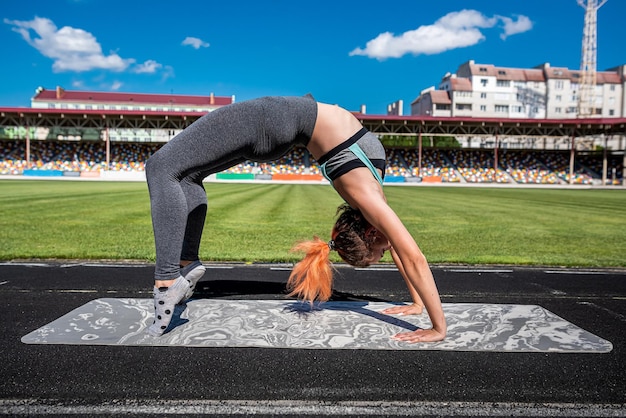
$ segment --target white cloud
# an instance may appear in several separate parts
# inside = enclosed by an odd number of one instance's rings
[[[142,64],[135,64],[136,60],[132,58],[122,58],[116,53],[112,52],[107,55],[103,53],[102,48],[94,35],[82,29],[66,26],[59,29],[50,19],[37,17],[30,21],[20,21],[4,19],[4,23],[12,26],[12,30],[20,34],[27,43],[36,49],[44,56],[53,60],[53,72],[84,72],[94,70],[102,70],[118,72],[129,70],[138,74],[154,74],[164,66],[154,60],[147,60]],[[171,66],[167,73],[172,74]],[[120,87],[114,85],[113,90]]]
[[[407,31],[397,36],[390,32],[381,33],[375,38],[367,42],[365,48],[356,48],[348,54],[352,56],[356,55],[379,59],[394,58],[399,58],[407,54],[417,55],[422,54],[430,55],[474,45],[486,39],[480,29],[495,27],[500,20],[504,23],[504,37],[527,31],[532,28],[532,22],[525,16],[519,15],[517,21],[501,16],[487,17],[475,10],[462,10],[457,12],[452,12],[440,18],[433,25],[423,25],[414,30]]]
[[[20,34],[27,43],[36,49],[43,55],[53,60],[53,70],[57,72],[70,71],[81,72],[96,69],[102,69],[114,71],[123,71],[135,61],[131,59],[123,59],[117,53],[104,54],[100,45],[92,34],[83,30],[66,26],[60,29],[50,20],[46,18],[35,17],[32,21],[12,21],[5,18],[4,23],[13,26],[12,30]]]
[[[156,72],[161,68],[163,67],[163,65],[153,60],[148,60],[143,63],[144,64],[139,64],[135,66],[134,65],[133,72],[140,74],[147,73],[152,74]]]
[[[123,83],[119,81],[114,81],[110,88],[112,89],[110,90],[116,91],[120,89],[122,87]]]
[[[206,48],[210,46],[210,44],[198,38],[192,37],[187,37],[182,41],[182,45],[186,46],[187,45],[191,46],[195,49],[198,49],[202,47]]]
[[[517,16],[517,21],[507,17],[497,16],[504,24],[504,32],[500,36],[503,40],[512,35],[525,32],[532,29],[532,22],[528,17],[523,15]]]

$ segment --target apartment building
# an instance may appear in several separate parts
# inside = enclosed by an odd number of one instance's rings
[[[420,92],[419,96],[411,103],[411,115],[489,118],[520,118],[543,119],[576,118],[580,86],[580,71],[557,67],[551,67],[548,62],[533,68],[514,68],[500,67],[490,64],[478,64],[472,60],[460,65],[454,74],[448,73],[444,75],[438,87],[430,87]],[[606,71],[598,71],[595,94],[595,117],[626,117],[626,98],[624,93],[626,89],[626,66],[623,65]]]

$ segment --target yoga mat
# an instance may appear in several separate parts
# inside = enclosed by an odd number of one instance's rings
[[[467,303],[443,303],[448,325],[448,335],[444,341],[435,343],[405,343],[390,338],[397,333],[431,326],[427,314],[408,316],[393,316],[382,314],[382,310],[395,304],[379,302],[328,302],[314,305],[288,300],[244,300],[204,299],[192,300],[176,309],[172,323],[163,337],[152,337],[146,333],[146,328],[153,322],[153,299],[103,298],[91,301],[48,324],[24,336],[21,341],[28,344],[57,344],[222,347],[251,347],[309,349],[429,350],[516,352],[550,352],[605,353],[612,350],[611,343],[584,330],[539,306],[529,305]]]

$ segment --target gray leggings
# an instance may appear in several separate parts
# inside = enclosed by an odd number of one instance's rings
[[[297,144],[307,145],[313,131],[317,115],[317,104],[313,99],[305,97],[267,97],[259,99],[242,102],[220,108],[201,117],[150,157],[146,164],[146,174],[150,198],[156,253],[155,280],[168,280],[177,278],[180,274],[180,260],[194,261],[199,259],[198,253],[207,210],[207,198],[202,182],[204,178],[247,160],[261,162],[271,161],[281,157]]]

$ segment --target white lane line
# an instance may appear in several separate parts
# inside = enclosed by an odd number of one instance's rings
[[[50,264],[40,263],[20,263],[6,262],[2,262],[1,264],[0,262],[0,266],[15,266],[34,267],[47,267],[51,266]]]
[[[171,414],[192,415],[205,414],[225,416],[244,415],[269,415],[273,416],[286,415],[300,416],[313,415],[338,416],[453,416],[484,416],[489,417],[512,416],[588,417],[605,417],[622,416],[624,405],[616,404],[542,403],[492,402],[449,402],[339,401],[267,400],[176,400],[132,401],[121,399],[93,405],[64,405],[58,400],[17,399],[15,400],[0,400],[0,413],[10,415],[90,415],[143,414]]]
[[[464,273],[512,273],[515,271],[511,269],[445,269],[443,270],[447,272]]]
[[[115,268],[141,268],[148,267],[148,265],[138,264],[124,264],[102,263],[70,263],[68,264],[62,264],[58,266],[61,268],[88,267],[94,267]]]
[[[544,273],[549,274],[556,274],[579,275],[602,275],[615,274],[615,273],[600,271],[577,270],[545,270]]]
[[[0,281],[0,285],[4,285],[10,282],[8,281],[2,281],[1,283]]]
[[[88,267],[109,268],[142,268],[151,267],[154,266],[150,264],[130,263],[126,264],[116,263],[99,263],[95,262],[75,263],[56,264],[52,263],[41,263],[19,262],[0,262],[0,266],[11,266],[34,267],[63,268]],[[228,265],[217,265],[205,264],[205,269],[234,269],[236,266]]]
[[[393,267],[367,267],[365,268],[356,268],[353,270],[358,271],[390,271],[397,272],[398,270],[397,268]]]

